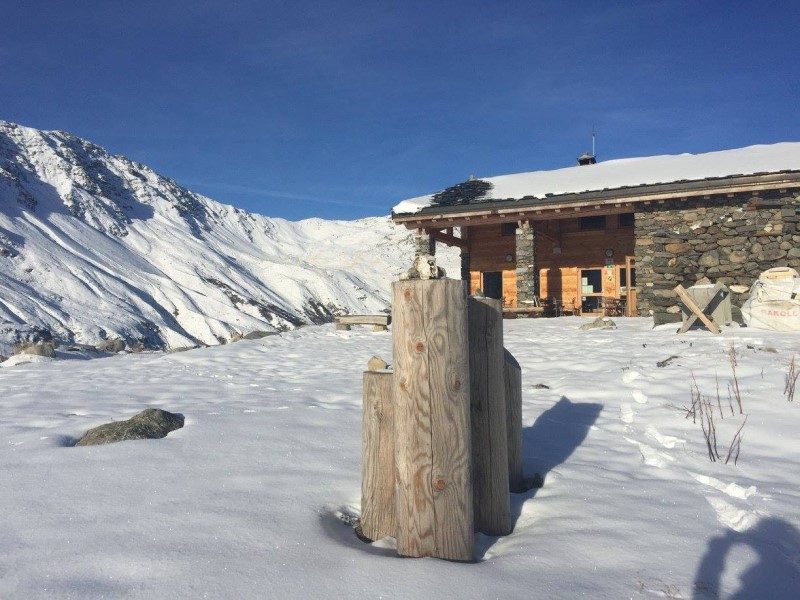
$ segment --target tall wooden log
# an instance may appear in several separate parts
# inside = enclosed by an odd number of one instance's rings
[[[397,527],[395,496],[395,408],[393,398],[393,372],[386,370],[367,370],[363,375],[362,474],[361,519],[361,532],[372,541],[388,536],[396,537]]]
[[[489,535],[506,535],[512,531],[509,490],[508,449],[504,376],[503,339],[501,304],[499,300],[470,297],[468,304],[470,388],[475,525],[477,530]]]
[[[473,560],[474,535],[471,454],[466,294],[463,282],[449,279],[407,280],[394,283],[392,305],[394,356],[394,395],[396,403],[397,535],[397,552],[405,556],[427,556],[466,561]]]
[[[509,485],[511,492],[520,492],[525,490],[523,468],[522,441],[522,382],[520,365],[511,353],[504,349],[504,380],[506,411],[506,420],[508,459]]]

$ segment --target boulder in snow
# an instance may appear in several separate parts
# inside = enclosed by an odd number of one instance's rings
[[[53,342],[31,342],[19,345],[16,349],[16,353],[37,356],[41,356],[49,358],[55,358],[55,348]]]
[[[594,321],[587,323],[583,324],[579,329],[585,331],[599,329],[616,329],[617,327],[614,321],[607,317],[597,317]]]
[[[387,370],[388,366],[387,362],[381,358],[377,356],[372,356],[368,363],[367,369],[370,371],[378,371]]]
[[[126,346],[125,342],[121,339],[117,338],[111,338],[104,340],[96,346],[96,350],[103,352],[119,353],[125,350]]]
[[[170,432],[183,427],[184,423],[184,416],[155,408],[149,408],[135,415],[131,419],[101,425],[90,430],[77,442],[75,446],[99,445],[129,440],[148,439],[159,439],[164,437]]]

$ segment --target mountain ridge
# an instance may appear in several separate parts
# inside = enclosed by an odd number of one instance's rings
[[[335,313],[376,312],[388,309],[388,285],[410,262],[413,252],[411,233],[392,224],[388,217],[372,217],[351,221],[331,221],[314,218],[294,222],[251,213],[196,193],[136,161],[109,153],[99,145],[62,131],[43,131],[0,120],[0,354],[8,351],[8,345],[48,333],[68,342],[93,344],[114,337],[152,349],[219,343],[256,331],[280,331],[304,324],[330,321]]]

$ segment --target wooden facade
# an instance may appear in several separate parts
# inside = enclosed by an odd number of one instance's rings
[[[608,298],[623,299],[627,293],[626,260],[634,255],[635,238],[632,215],[612,214],[585,220],[574,218],[530,222],[535,238],[535,254],[539,277],[539,298],[544,299],[557,299],[565,306],[581,305],[583,297],[596,295]],[[485,292],[484,277],[486,273],[502,272],[502,297],[504,306],[517,307],[516,239],[514,222],[510,226],[502,224],[480,225],[461,228],[466,244],[464,250],[469,255],[470,277],[470,294],[480,290]],[[595,292],[585,293],[581,286],[582,271],[596,271],[600,271],[600,288]]]
[[[800,256],[791,254],[800,226],[796,216],[800,200],[800,169],[786,170],[624,186],[582,191],[490,199],[447,196],[416,211],[391,215],[395,222],[417,231],[417,254],[431,253],[437,242],[461,248],[463,278],[468,279],[470,292],[502,299],[509,315],[535,314],[541,310],[538,301],[554,309],[550,314],[583,312],[652,316],[656,323],[668,322],[680,313],[673,289],[679,282],[691,283],[704,277],[747,286],[766,267],[800,265]]]

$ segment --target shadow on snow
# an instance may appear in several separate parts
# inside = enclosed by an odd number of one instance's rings
[[[731,550],[738,546],[750,548],[757,556],[757,562],[739,574],[739,588],[732,594],[723,597],[730,599],[745,599],[756,598],[793,599],[800,598],[800,532],[787,521],[777,518],[764,518],[754,526],[742,532],[728,530],[722,535],[710,539],[703,557],[695,574],[693,599],[698,600],[716,600],[722,598],[721,580],[727,558]]]
[[[524,474],[529,477],[536,473],[542,475],[543,487],[547,485],[548,475],[552,470],[563,464],[584,441],[603,408],[603,404],[591,403],[574,403],[563,395],[557,403],[539,415],[533,425],[523,428],[523,444]],[[511,517],[516,527],[524,503],[536,495],[538,488],[534,488],[526,492],[511,495]],[[476,552],[477,560],[482,560],[486,553],[498,538],[487,536],[479,536],[476,540]]]

